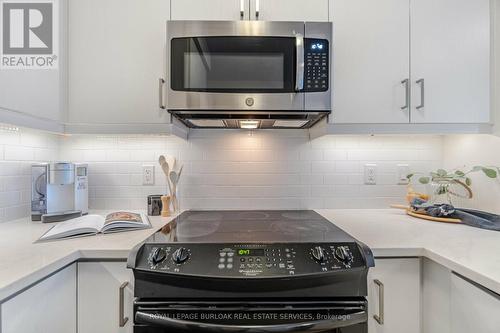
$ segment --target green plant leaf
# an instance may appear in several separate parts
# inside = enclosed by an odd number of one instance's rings
[[[487,168],[482,168],[483,173],[488,177],[491,178],[496,178],[497,176],[497,171],[493,169]]]
[[[405,177],[409,180],[414,176],[413,172],[412,174],[409,174]]]
[[[465,180],[465,182],[467,186],[471,186],[472,185],[472,181],[471,178],[467,177]]]
[[[464,172],[460,170],[456,170],[455,172],[455,176],[456,175],[460,177],[466,176],[465,175],[465,173]]]
[[[437,171],[437,175],[441,177],[443,177],[447,175],[448,174],[446,170],[442,169],[438,169]]]
[[[430,182],[430,178],[428,177],[420,177],[419,180],[420,183],[423,184],[428,184]]]

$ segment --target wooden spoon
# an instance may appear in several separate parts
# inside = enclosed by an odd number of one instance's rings
[[[172,195],[172,186],[169,177],[170,170],[169,165],[165,157],[166,156],[161,155],[159,158],[159,163],[166,177],[167,181],[168,188],[171,195]]]

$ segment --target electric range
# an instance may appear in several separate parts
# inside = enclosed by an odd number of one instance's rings
[[[366,332],[367,310],[367,275],[369,267],[375,266],[373,256],[369,248],[314,211],[302,210],[281,210],[263,211],[190,211],[184,212],[131,251],[127,266],[133,270],[135,279],[134,290],[134,332],[139,333],[194,331],[199,332],[342,332],[355,333]]]

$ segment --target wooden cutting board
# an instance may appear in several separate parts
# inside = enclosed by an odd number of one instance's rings
[[[414,211],[409,207],[404,205],[400,205],[394,204],[396,205],[391,205],[392,208],[403,209],[406,211],[407,215],[418,218],[423,219],[430,221],[445,223],[460,223],[463,222],[459,219],[453,218],[437,217],[431,216],[427,214],[422,213],[418,213]]]

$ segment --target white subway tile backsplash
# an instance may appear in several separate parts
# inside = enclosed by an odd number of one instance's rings
[[[319,173],[323,174],[324,173],[334,173],[336,170],[336,163],[333,161],[329,161],[327,162],[323,161],[319,162],[313,161],[311,165],[312,167],[312,173]]]
[[[6,131],[0,130],[0,144],[3,145],[19,145],[20,143],[20,133],[17,131]]]
[[[337,161],[342,160],[346,160],[348,155],[347,156],[347,151],[343,150],[325,150],[324,153],[324,159],[329,161],[333,160]]]
[[[130,161],[130,157],[131,155],[130,150],[110,150],[105,152],[106,157],[105,158],[106,161],[115,162],[126,162]],[[142,149],[140,150],[137,151],[142,151]]]
[[[324,184],[331,185],[329,184],[340,185],[345,184],[349,184],[349,176],[344,174],[326,174],[323,176],[324,182]]]
[[[319,185],[324,183],[324,176],[321,174],[301,174],[300,177],[300,184],[305,185]]]
[[[336,161],[335,164],[335,172],[340,173],[352,173],[359,169],[359,162],[353,161]]]
[[[62,160],[85,162],[89,164],[89,203],[91,209],[145,209],[147,195],[168,193],[166,179],[157,161],[160,154],[176,156],[185,166],[179,187],[180,205],[186,209],[309,209],[332,208],[383,208],[401,201],[406,189],[405,185],[397,185],[397,163],[409,163],[411,171],[427,171],[442,165],[442,138],[438,136],[328,136],[310,141],[305,131],[192,131],[189,141],[169,136],[135,135],[109,135],[105,136],[85,135],[61,136],[22,129],[18,132],[0,132],[0,159],[6,159],[0,162],[0,221],[28,215],[30,198],[30,166],[33,161]],[[365,163],[376,163],[378,171],[377,185],[364,185],[363,171]],[[155,185],[142,186],[142,165],[155,165]]]
[[[14,132],[0,130],[0,222],[24,217],[30,215],[31,187],[31,163],[38,162],[50,160],[55,160],[59,158],[60,136],[32,130],[21,129]]]
[[[4,146],[4,159],[7,160],[28,161],[30,161],[34,160],[34,148],[30,147],[18,146],[17,146],[8,145]]]

